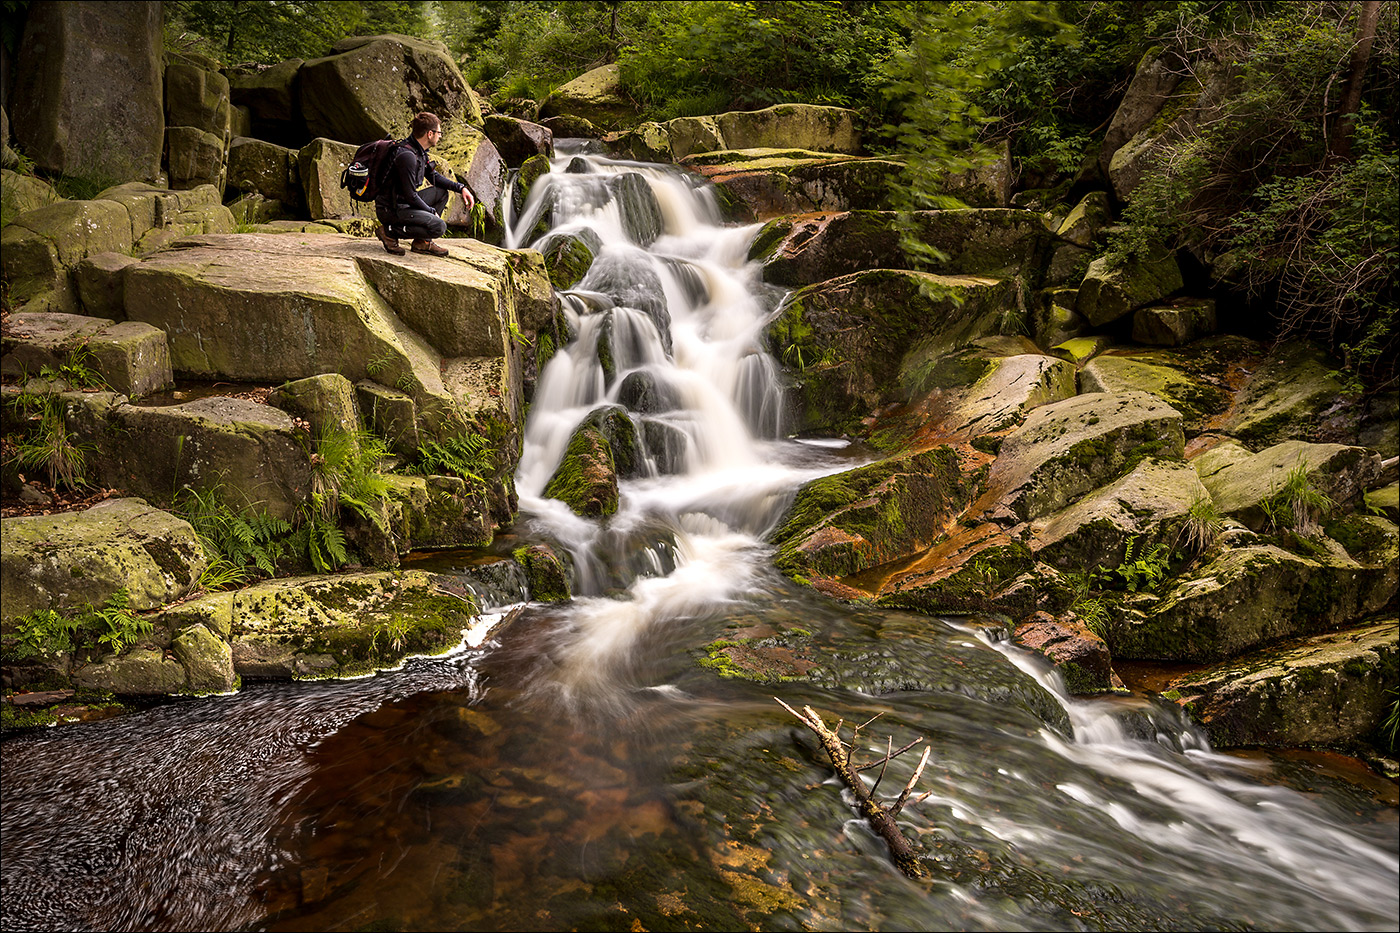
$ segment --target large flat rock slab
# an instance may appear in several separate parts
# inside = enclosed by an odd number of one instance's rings
[[[0,547],[0,612],[7,625],[16,617],[38,609],[71,609],[86,605],[100,606],[119,589],[127,589],[133,611],[153,609],[186,595],[196,584],[206,565],[204,553],[190,524],[138,498],[108,500],[86,510],[47,516],[5,518],[3,543]]]
[[[1381,456],[1367,448],[1334,444],[1316,444],[1293,440],[1277,444],[1254,454],[1238,443],[1225,442],[1194,458],[1192,463],[1221,512],[1257,530],[1264,530],[1271,524],[1266,506],[1283,495],[1290,473],[1302,470],[1311,486],[1329,497],[1337,509],[1349,509],[1355,506],[1381,475]]]

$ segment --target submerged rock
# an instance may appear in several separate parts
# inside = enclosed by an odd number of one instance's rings
[[[1108,647],[1100,637],[1072,618],[1056,618],[1045,612],[1037,612],[1015,627],[1014,638],[1017,644],[1040,653],[1050,661],[1065,683],[1065,688],[1072,694],[1089,694],[1123,690],[1122,682],[1113,670]]]

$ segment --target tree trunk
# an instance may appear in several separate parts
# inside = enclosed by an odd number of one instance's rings
[[[1351,53],[1346,84],[1339,112],[1329,141],[1328,161],[1349,159],[1354,132],[1355,116],[1359,109],[1365,74],[1376,32],[1381,0],[1365,0],[1360,5],[1360,20],[1358,26],[1356,40]]]

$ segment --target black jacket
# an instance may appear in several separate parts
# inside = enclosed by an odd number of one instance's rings
[[[461,193],[465,187],[459,183],[439,174],[431,168],[427,152],[410,136],[401,142],[394,155],[383,185],[376,200],[376,210],[391,214],[403,209],[414,209],[436,213],[423,200],[417,192],[425,177],[435,186]]]

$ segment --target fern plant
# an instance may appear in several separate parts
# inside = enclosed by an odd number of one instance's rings
[[[455,475],[470,483],[480,486],[487,485],[483,477],[494,472],[494,453],[487,438],[476,434],[459,434],[442,441],[427,441],[420,445],[418,462],[410,467],[408,471],[422,475]]]
[[[97,641],[119,654],[141,637],[153,631],[153,623],[136,617],[130,610],[129,592],[123,588],[116,591],[102,607],[91,611],[86,621],[89,626],[97,629]]]
[[[1140,536],[1131,536],[1128,541],[1123,561],[1109,572],[1130,592],[1135,593],[1141,591],[1148,592],[1155,591],[1166,578],[1170,562],[1170,550],[1160,543],[1144,547]]]

